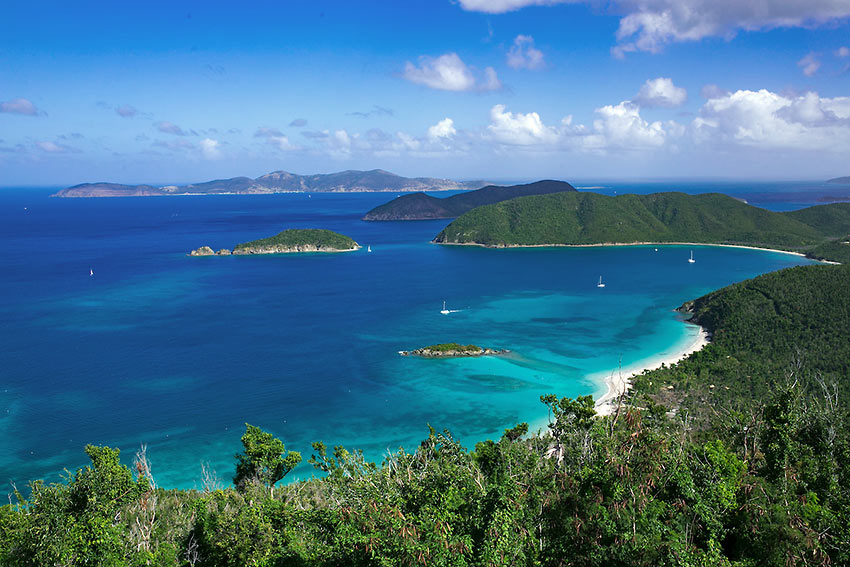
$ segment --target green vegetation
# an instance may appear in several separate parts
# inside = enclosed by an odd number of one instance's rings
[[[669,405],[685,404],[694,410],[704,406],[710,400],[738,407],[749,406],[753,401],[766,399],[782,385],[787,375],[804,372],[827,384],[837,383],[843,392],[850,388],[850,265],[836,266],[803,266],[771,273],[721,289],[684,305],[682,309],[692,314],[690,319],[709,330],[713,335],[711,344],[674,367],[648,373],[635,381],[636,391],[661,396],[657,399]],[[810,387],[819,388],[812,380],[806,380]],[[675,386],[672,393],[665,390],[668,385]]]
[[[805,208],[800,210],[783,213],[785,215],[817,229],[822,235],[832,238],[844,237],[850,234],[850,203],[834,203],[826,205],[819,205]]]
[[[609,417],[597,418],[592,397],[541,396],[551,418],[546,434],[529,433],[525,422],[506,430],[500,439],[478,443],[472,451],[464,448],[447,432],[431,431],[413,453],[400,449],[377,464],[366,461],[362,453],[315,442],[309,462],[321,477],[272,488],[301,458],[271,434],[248,425],[236,466],[236,488],[221,488],[209,474],[201,491],[167,491],[156,488],[143,449],[136,457],[135,474],[119,463],[117,450],[87,446],[92,463],[55,486],[33,482],[29,499],[16,492],[10,504],[0,507],[0,564],[15,567],[37,565],[286,566],[602,566],[689,567],[821,566],[850,564],[850,425],[847,390],[850,385],[850,266],[809,266],[780,271],[725,288],[686,304],[695,320],[713,331],[713,343],[678,366],[650,371],[637,378],[631,397]]]
[[[576,191],[572,185],[562,181],[543,180],[532,183],[512,186],[487,186],[477,190],[458,194],[444,198],[433,197],[421,192],[398,197],[369,211],[362,219],[369,221],[412,220],[454,218],[476,207],[499,202],[527,195],[548,194],[565,191]]]
[[[565,193],[524,197],[474,209],[449,224],[434,240],[439,243],[475,243],[492,246],[561,244],[580,245],[609,243],[666,242],[683,242],[744,245],[784,249],[806,252],[832,238],[850,233],[850,203],[817,206],[790,213],[777,213],[754,207],[728,196],[717,194],[688,195],[683,193],[670,192],[645,195],[624,195],[612,197],[591,193]]]
[[[830,241],[812,248],[806,254],[814,259],[823,260],[827,260],[844,264],[850,263],[850,239],[845,238]]]
[[[260,253],[272,253],[276,251],[296,251],[316,249],[320,250],[334,250],[343,251],[356,249],[358,245],[355,241],[348,237],[329,230],[319,229],[288,229],[274,236],[245,243],[238,244],[233,250],[233,254]]]
[[[427,350],[437,352],[462,351],[476,351],[483,350],[482,348],[476,345],[462,345],[458,343],[443,343],[441,344],[433,345],[425,347],[421,350]]]
[[[248,483],[261,483],[273,488],[275,483],[280,480],[302,461],[301,453],[293,451],[286,452],[284,443],[257,427],[246,423],[246,431],[241,440],[245,452],[236,455],[237,461],[236,474],[233,480],[234,486],[243,487]]]

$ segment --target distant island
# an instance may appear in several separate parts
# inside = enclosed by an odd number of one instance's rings
[[[850,184],[850,176],[843,176],[845,177],[840,177],[831,179],[827,181],[827,183],[836,184]]]
[[[361,247],[351,238],[329,230],[321,229],[287,229],[274,236],[239,244],[231,251],[227,249],[222,249],[215,253],[210,246],[203,246],[190,252],[189,256],[236,255],[271,254],[318,252],[344,252],[357,250]]]
[[[572,185],[564,181],[542,180],[533,183],[510,186],[502,186],[490,185],[477,190],[444,198],[433,197],[421,192],[402,196],[371,210],[362,218],[366,221],[387,221],[441,219],[454,218],[476,207],[500,202],[522,196],[557,193],[567,191],[577,191]]]
[[[122,197],[129,196],[144,197],[149,196],[251,194],[266,194],[296,192],[397,192],[463,190],[477,189],[488,184],[484,181],[461,181],[433,178],[407,178],[379,169],[367,171],[351,170],[327,174],[300,175],[283,171],[276,171],[253,179],[248,177],[235,177],[179,186],[127,185],[107,182],[85,183],[66,188],[52,195],[56,197]]]
[[[428,358],[444,358],[473,357],[505,354],[510,351],[479,347],[476,345],[462,345],[458,343],[442,343],[408,351],[398,351],[403,356],[418,356]]]
[[[453,221],[435,237],[434,242],[442,244],[474,244],[491,247],[663,243],[695,243],[740,245],[796,251],[806,253],[832,240],[850,234],[850,203],[821,205],[786,213],[777,213],[749,205],[726,195],[714,194],[691,195],[675,192],[611,197],[592,193],[565,192],[556,194],[524,197],[474,209]]]

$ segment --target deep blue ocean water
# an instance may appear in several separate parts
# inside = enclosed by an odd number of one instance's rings
[[[312,441],[361,449],[374,461],[402,445],[412,451],[427,434],[427,426],[447,428],[468,447],[521,421],[540,423],[547,413],[538,396],[549,393],[567,396],[604,393],[605,387],[587,376],[651,360],[692,340],[694,328],[680,322],[672,310],[685,301],[732,282],[808,261],[783,253],[712,247],[543,248],[498,250],[430,245],[447,221],[369,223],[358,220],[365,211],[392,198],[394,194],[303,194],[105,199],[51,199],[47,189],[0,189],[0,483],[59,479],[62,471],[86,464],[85,443],[119,446],[127,462],[141,443],[147,444],[157,482],[164,487],[199,487],[203,461],[229,482],[245,421],[267,429],[308,458]],[[328,228],[354,237],[365,249],[353,253],[286,256],[189,258],[186,253],[197,246],[228,247],[290,228]],[[602,193],[675,189],[691,192],[721,190],[780,211],[818,202],[815,193],[796,185],[706,185],[606,185]],[[397,351],[450,340],[511,349],[509,357],[436,361],[401,357]],[[306,462],[293,471],[293,479],[313,474]],[[440,315],[443,300],[457,313]],[[835,187],[819,186],[822,194],[839,194]],[[595,287],[600,274],[608,285]],[[692,249],[698,262],[686,262]]]

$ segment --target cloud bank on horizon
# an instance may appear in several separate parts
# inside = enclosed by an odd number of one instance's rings
[[[123,16],[84,10],[64,18],[48,13],[42,36],[17,30],[10,22],[25,20],[35,7],[15,6],[0,31],[17,66],[0,65],[0,162],[5,184],[69,183],[97,179],[133,182],[177,182],[286,169],[303,173],[380,167],[404,174],[475,178],[680,176],[822,178],[848,174],[845,157],[850,149],[850,50],[847,40],[850,0],[639,0],[613,0],[603,6],[594,0],[447,0],[426,5],[389,3],[365,10],[334,1],[320,11],[307,6],[265,6],[261,17],[300,22],[278,38],[249,33],[259,22],[257,12],[232,13],[212,7],[190,15],[153,7],[120,33],[107,31]],[[55,32],[76,24],[82,32],[70,39]],[[102,39],[85,33],[87,25],[105,31]],[[226,29],[233,42],[220,39]]]

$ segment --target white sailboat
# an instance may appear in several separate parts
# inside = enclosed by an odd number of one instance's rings
[[[605,285],[602,281],[602,276],[600,276],[599,279],[597,286],[599,288],[604,288],[605,286]]]
[[[446,303],[444,300],[442,310],[439,312],[442,314],[447,315],[452,312],[446,308]]]
[[[90,269],[90,276],[93,276],[93,269]]]
[[[368,253],[372,252],[371,247],[370,245],[367,245],[367,252],[370,252]]]
[[[690,257],[688,261],[690,263],[695,263],[695,259],[693,257],[693,252],[691,249]]]

